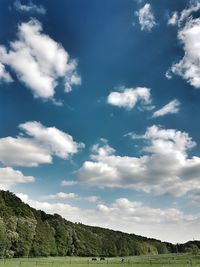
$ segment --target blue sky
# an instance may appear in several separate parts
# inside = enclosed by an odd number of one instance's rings
[[[0,7],[0,150],[0,188],[15,192],[24,201],[34,207],[50,213],[59,213],[68,220],[115,229],[156,238],[176,243],[199,238],[200,160],[199,112],[200,90],[199,68],[200,24],[200,1],[166,0],[160,1],[130,0],[84,0],[34,1],[20,1],[0,0]]]

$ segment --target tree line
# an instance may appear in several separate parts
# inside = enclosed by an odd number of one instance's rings
[[[183,252],[192,253],[199,253],[200,245],[200,241],[192,241],[185,244],[179,244],[175,245],[170,243],[162,242],[158,240],[146,238],[138,235],[124,233],[119,231],[115,231],[98,227],[87,226],[80,223],[73,223],[63,218],[59,214],[49,215],[42,211],[33,209],[28,205],[24,203],[15,195],[8,191],[0,191],[0,257],[5,257],[10,258],[14,257],[65,256],[84,256],[107,257],[140,255],[149,254],[154,255],[159,254]]]

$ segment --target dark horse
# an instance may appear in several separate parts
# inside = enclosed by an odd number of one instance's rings
[[[106,258],[102,257],[101,256],[100,261],[105,261],[105,259]]]
[[[92,261],[97,261],[97,258],[92,258]]]

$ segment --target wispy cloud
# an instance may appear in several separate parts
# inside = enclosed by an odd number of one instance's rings
[[[19,0],[17,0],[14,2],[14,6],[16,10],[22,12],[26,12],[35,13],[43,15],[46,14],[46,10],[44,6],[40,5],[38,5],[34,4],[31,0],[26,4],[22,4]]]
[[[156,21],[150,4],[145,4],[142,8],[135,12],[136,16],[138,17],[139,23],[141,27],[141,30],[151,31],[153,27],[157,26],[156,25]]]
[[[72,193],[58,192],[59,193],[43,196],[42,199],[47,200],[60,200],[73,199],[78,197],[78,195],[74,193]]]
[[[1,62],[0,64],[0,82],[5,82],[9,83],[13,81],[13,80],[10,74],[6,71],[5,67]]]
[[[181,11],[180,14],[176,11],[174,11],[171,15],[168,20],[168,25],[172,25],[172,26],[176,25],[180,27],[181,27],[183,23],[187,21],[187,20],[191,18],[192,13],[196,12],[200,10],[200,1],[198,0],[194,1],[190,1],[189,3],[189,6]]]
[[[77,181],[71,180],[62,180],[60,184],[62,187],[68,186],[72,186],[77,184]]]
[[[176,11],[172,13],[171,18],[170,16],[167,23],[169,24],[167,25],[172,25],[173,26],[178,24],[179,16],[177,11]]]
[[[81,196],[75,193],[71,192],[59,192],[57,193],[43,196],[41,199],[44,200],[54,200],[58,201],[59,200],[63,200],[61,201],[72,199],[70,200],[86,201],[91,203],[95,203],[98,202],[99,199],[100,201],[100,197],[95,195],[85,196]]]
[[[167,104],[160,109],[154,112],[152,117],[154,118],[163,116],[169,114],[174,114],[179,112],[180,102],[176,99],[172,101]]]

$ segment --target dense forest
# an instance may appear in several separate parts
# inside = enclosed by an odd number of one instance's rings
[[[35,210],[28,205],[24,203],[12,193],[5,191],[0,191],[0,257],[25,257],[48,256],[102,256],[106,257],[123,256],[146,254],[153,254],[170,253],[185,252],[198,253],[200,248],[200,241],[192,241],[185,244],[179,244],[175,245],[157,240],[139,236],[97,227],[87,226],[80,223],[73,223],[64,219],[59,214],[49,215],[42,211]]]

